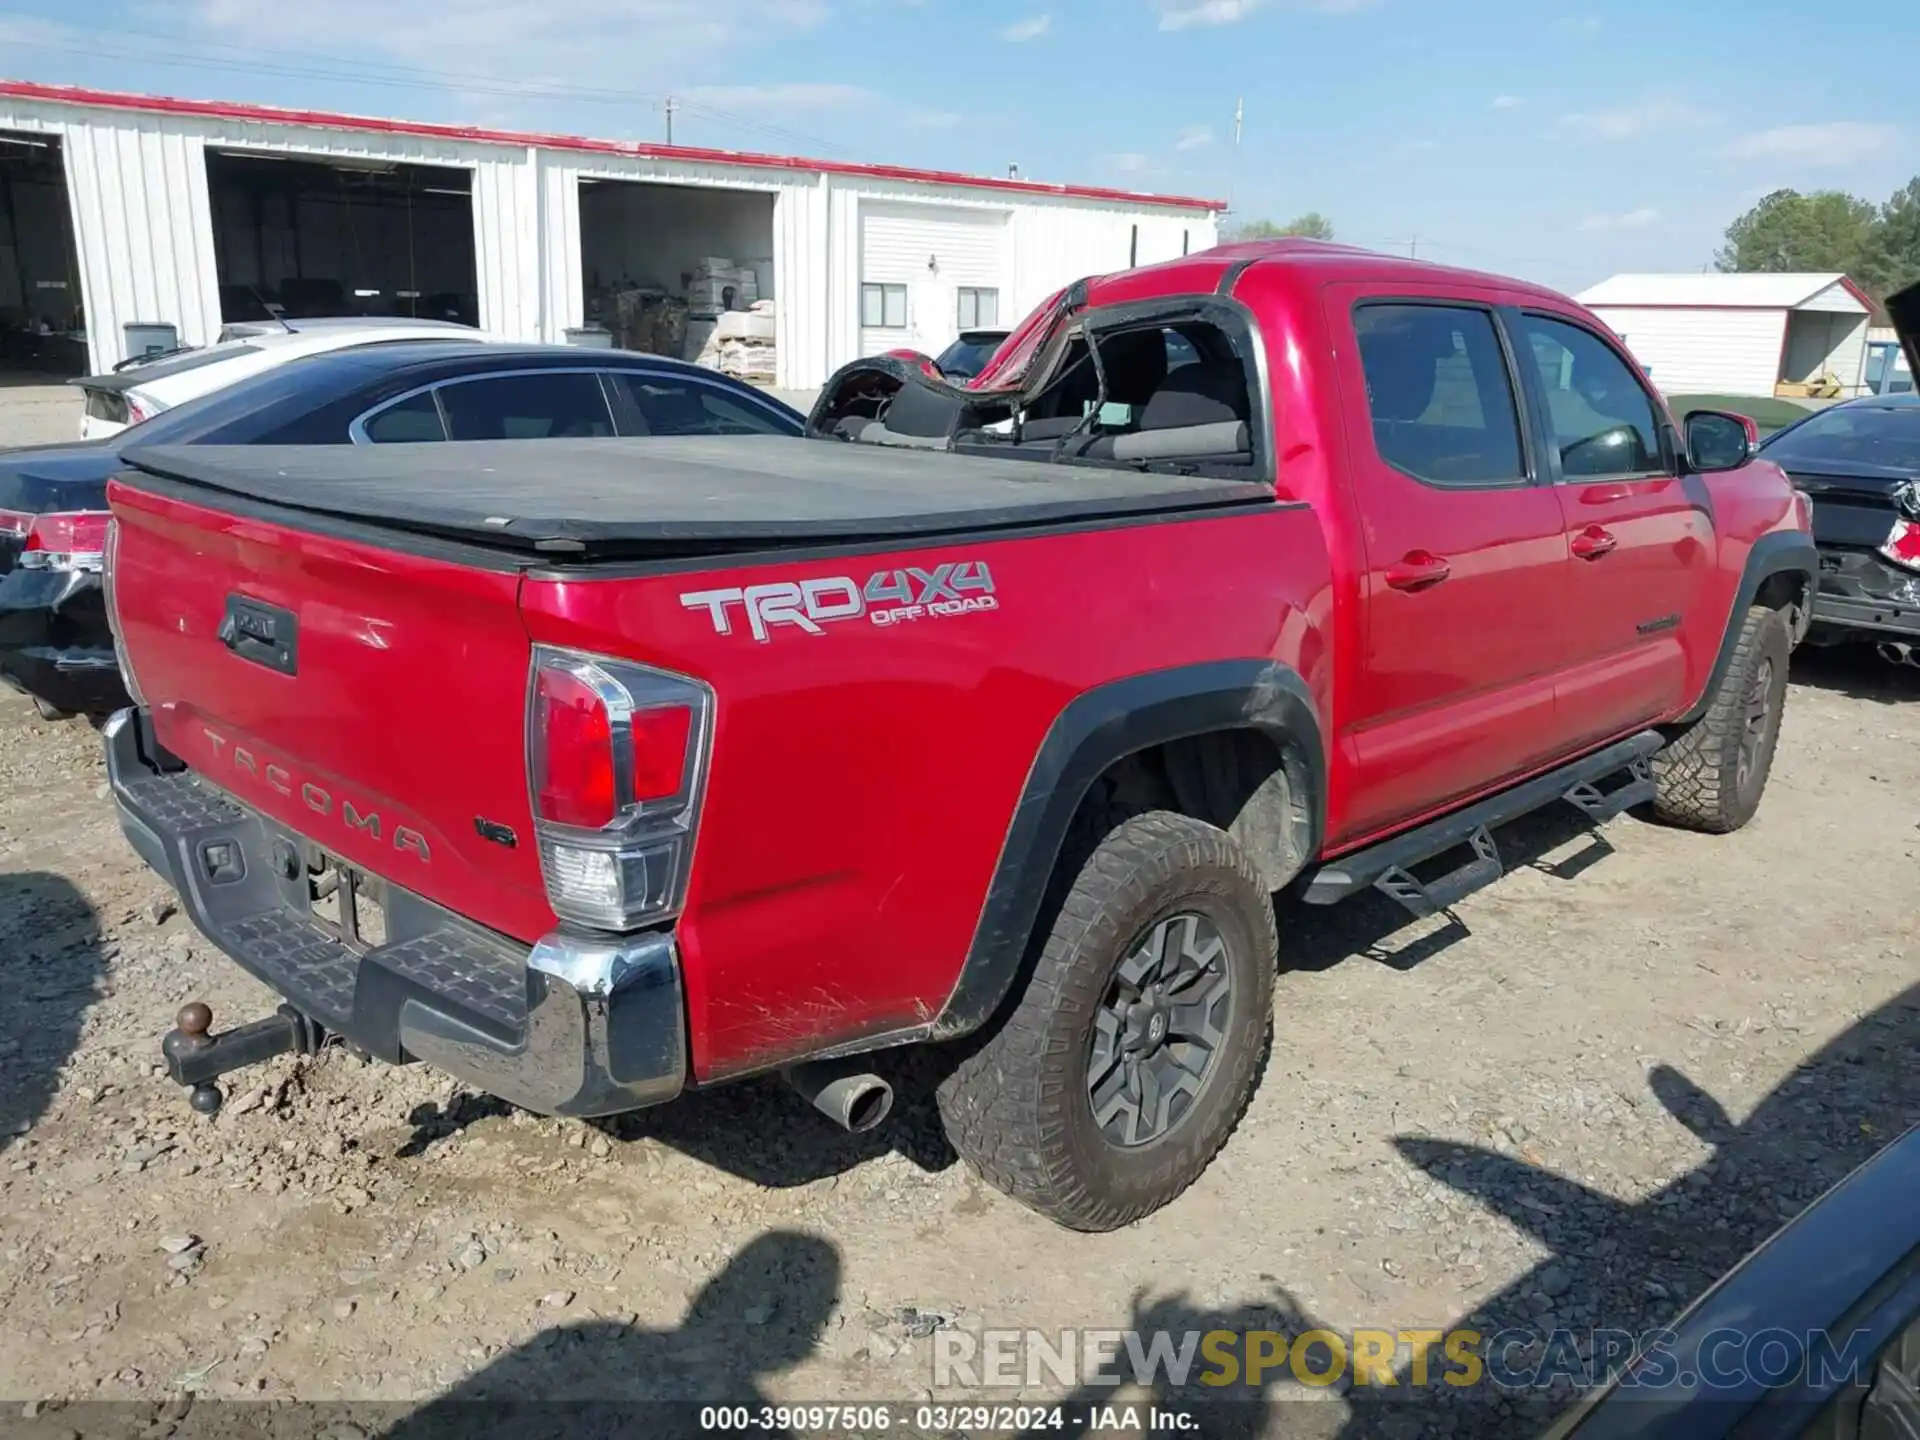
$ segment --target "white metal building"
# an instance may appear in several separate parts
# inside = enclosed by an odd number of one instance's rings
[[[1846,396],[1863,393],[1870,300],[1846,275],[1837,273],[1713,273],[1705,274],[1621,274],[1577,296],[1622,338],[1657,386],[1668,393],[1773,396],[1780,381],[1803,382],[1832,376]]]
[[[1010,326],[1053,291],[1082,276],[1175,257],[1214,245],[1221,202],[907,169],[491,130],[0,82],[0,164],[33,162],[41,188],[63,183],[66,201],[0,215],[1,363],[47,363],[60,343],[100,371],[128,355],[127,325],[170,324],[183,344],[208,343],[225,322],[261,313],[418,313],[457,317],[513,338],[561,342],[590,322],[609,323],[622,295],[712,295],[739,309],[756,297],[774,301],[778,384],[806,389],[858,355],[904,346],[937,353],[961,328]]]

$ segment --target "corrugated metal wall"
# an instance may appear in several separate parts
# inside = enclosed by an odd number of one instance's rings
[[[934,206],[865,200],[861,205],[860,282],[901,287],[905,292],[900,329],[869,325],[863,317],[859,344],[864,355],[905,347],[936,355],[952,341],[959,328],[958,287],[991,289],[999,301],[1007,301],[1007,212],[995,209]]]
[[[183,343],[202,344],[216,336],[220,322],[203,137],[171,118],[119,112],[82,111],[48,103],[0,98],[0,128],[55,135],[62,143],[88,336],[90,367],[102,371],[124,356],[123,325],[134,321],[175,325]]]
[[[762,191],[774,195],[774,249],[780,385],[808,389],[860,352],[859,297],[862,202],[926,208],[930,226],[957,206],[1003,222],[1000,323],[1010,326],[1055,289],[1085,275],[1165,259],[1215,243],[1212,215],[1063,198],[1022,197],[955,186],[615,155],[184,115],[152,115],[112,108],[0,97],[0,128],[57,135],[63,142],[93,367],[102,370],[124,357],[123,325],[135,321],[172,323],[189,345],[213,340],[221,321],[206,155],[210,148],[448,166],[470,170],[482,325],[514,339],[557,341],[583,320],[579,177]]]
[[[1782,310],[1676,309],[1600,307],[1594,313],[1618,334],[1658,388],[1668,394],[1725,394],[1737,396],[1771,396],[1780,373],[1787,312]]]

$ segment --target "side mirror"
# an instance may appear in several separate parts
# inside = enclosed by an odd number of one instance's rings
[[[1759,445],[1758,427],[1751,418],[1730,412],[1698,410],[1687,413],[1684,423],[1688,462],[1694,471],[1704,473],[1731,471],[1747,464],[1757,453]]]

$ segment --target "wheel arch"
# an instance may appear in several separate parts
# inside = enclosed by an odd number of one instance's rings
[[[1127,677],[1079,694],[1056,718],[1042,742],[1012,817],[965,963],[932,1031],[935,1038],[956,1038],[978,1029],[993,1016],[1014,985],[1075,817],[1097,784],[1107,780],[1124,794],[1222,825],[1248,848],[1272,889],[1278,890],[1317,855],[1324,832],[1327,758],[1312,695],[1296,671],[1268,659],[1203,663]]]
[[[1812,603],[1818,568],[1818,553],[1812,538],[1799,530],[1769,532],[1756,541],[1749,551],[1709,676],[1701,694],[1676,724],[1689,724],[1705,713],[1733,661],[1744,615],[1757,603],[1792,612],[1794,643],[1803,638],[1811,623]]]

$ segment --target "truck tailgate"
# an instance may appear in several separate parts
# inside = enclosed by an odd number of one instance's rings
[[[530,645],[517,611],[519,573],[436,558],[419,545],[404,553],[272,524],[115,484],[110,495],[117,526],[112,583],[122,638],[159,741],[205,778],[347,862],[518,939],[532,941],[552,927],[532,835],[523,728]]]

